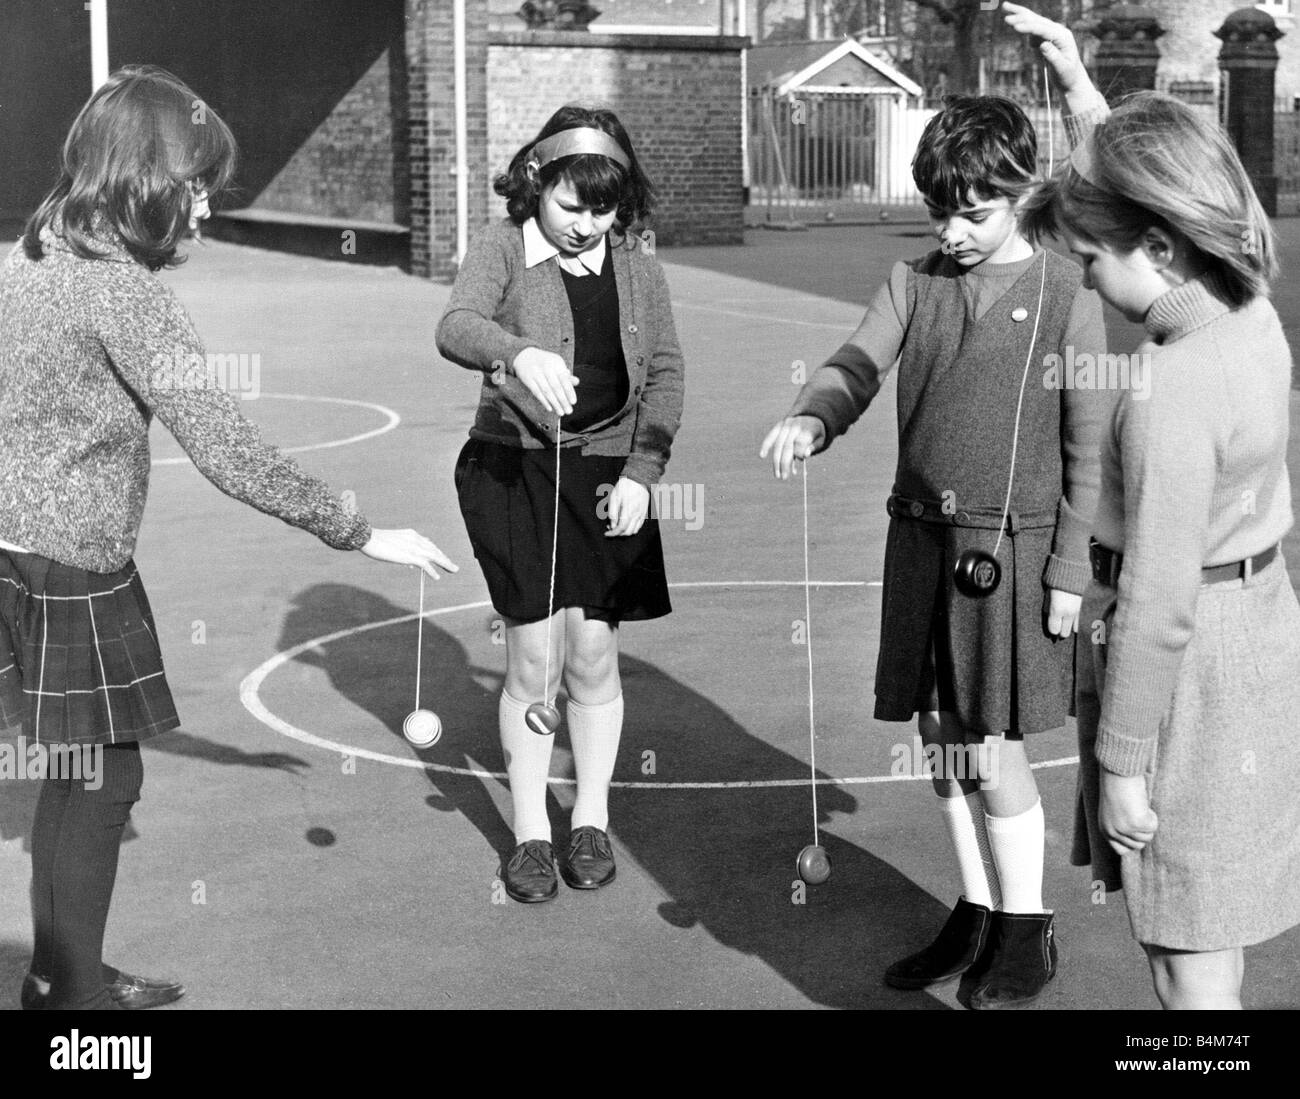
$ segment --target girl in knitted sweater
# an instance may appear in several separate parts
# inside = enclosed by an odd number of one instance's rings
[[[149,483],[149,422],[157,414],[207,478],[234,498],[314,534],[329,546],[425,570],[456,569],[429,540],[410,530],[374,530],[319,481],[267,444],[239,411],[239,401],[209,379],[202,345],[180,301],[152,272],[180,263],[177,246],[232,175],[236,149],[227,125],[180,81],[160,69],[130,67],[111,75],[79,113],[64,144],[62,177],[28,223],[22,240],[0,267],[0,730],[21,725],[25,738],[64,762],[44,778],[32,827],[34,954],[21,996],[24,1007],[138,1008],[169,1002],[184,990],[174,982],[131,977],[101,963],[102,942],[115,879],[120,838],[143,781],[139,742],[180,724],[165,677],[149,602],[132,558]]]
[[[1041,50],[1066,93],[1077,145],[1068,167],[1032,200],[1028,218],[1038,228],[1058,230],[1084,265],[1086,280],[1127,317],[1146,326],[1151,379],[1146,400],[1121,399],[1102,437],[1102,478],[1092,555],[1093,577],[1082,609],[1079,680],[1080,802],[1073,861],[1092,865],[1095,882],[1123,888],[1134,935],[1147,953],[1158,998],[1165,1008],[1240,1008],[1244,948],[1300,924],[1300,803],[1293,788],[1300,761],[1294,718],[1300,707],[1300,610],[1279,547],[1293,521],[1287,457],[1292,355],[1268,293],[1276,269],[1273,229],[1225,132],[1172,98],[1147,92],[1125,99],[1112,113],[1090,82],[1068,29],[1007,3],[1011,26],[1042,39]]]

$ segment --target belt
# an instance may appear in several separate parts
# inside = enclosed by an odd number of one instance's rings
[[[1277,556],[1279,547],[1275,544],[1261,553],[1237,562],[1216,566],[1201,568],[1201,583],[1206,584],[1236,580],[1246,580],[1269,564]],[[1122,567],[1123,554],[1101,545],[1094,540],[1090,541],[1089,554],[1094,580],[1111,587],[1117,587],[1117,581]]]
[[[1004,529],[1002,507],[976,507],[956,508],[945,502],[913,499],[894,493],[888,498],[887,509],[890,516],[924,522],[951,526],[993,530]],[[1050,528],[1056,525],[1056,508],[1052,507],[1029,512],[1008,511],[1005,523],[1007,533],[1014,534],[1021,530]]]

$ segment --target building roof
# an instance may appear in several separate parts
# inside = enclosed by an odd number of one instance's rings
[[[775,87],[782,96],[795,88],[862,88],[873,90],[901,91],[912,96],[922,96],[923,89],[891,64],[852,38],[840,40],[814,41],[756,45],[747,50],[748,78],[751,86]]]

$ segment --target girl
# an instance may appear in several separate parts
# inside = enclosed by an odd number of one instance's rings
[[[619,623],[667,615],[670,607],[657,522],[649,513],[650,489],[664,473],[682,413],[684,371],[664,276],[648,245],[629,231],[651,211],[652,191],[622,124],[611,111],[568,106],[557,111],[494,183],[507,202],[508,217],[481,233],[467,253],[437,331],[437,347],[450,361],[484,374],[478,414],[455,470],[461,509],[495,607],[506,623],[507,665],[498,721],[511,792],[516,844],[501,873],[509,896],[524,903],[550,900],[559,893],[545,794],[553,738],[532,732],[524,717],[530,704],[554,699],[563,672],[578,792],[563,877],[572,888],[595,889],[613,880],[616,867],[609,842],[607,798],[622,727],[623,705],[618,665]]]
[[[79,113],[64,144],[62,177],[27,224],[22,240],[0,267],[0,619],[0,729],[21,724],[31,742],[99,756],[97,783],[44,779],[32,829],[34,954],[21,999],[26,1007],[143,1008],[176,999],[181,985],[132,977],[102,964],[101,952],[123,828],[143,782],[139,742],[180,724],[165,677],[149,602],[132,560],[151,468],[147,432],[156,413],[208,478],[227,494],[312,533],[331,546],[426,570],[456,569],[431,542],[411,530],[376,530],[275,449],[240,415],[238,399],[208,382],[201,343],[183,306],[153,272],[181,263],[177,245],[232,175],[237,151],[229,129],[210,108],[201,124],[192,121],[198,98],[183,83],[161,69],[127,67],[110,76]]]
[[[955,849],[964,894],[932,944],[890,966],[884,980],[897,989],[923,989],[966,973],[962,999],[978,1010],[1033,1001],[1057,970],[1052,912],[1043,905],[1044,815],[1023,737],[1064,726],[1070,697],[1073,636],[1087,575],[1086,539],[1097,492],[1097,434],[1108,397],[1099,391],[1050,384],[1050,364],[1064,355],[1105,351],[1100,300],[1081,286],[1077,266],[1034,245],[1019,227],[1019,210],[1037,178],[1037,144],[1032,124],[1014,103],[995,97],[951,97],[924,130],[912,169],[942,247],[920,260],[897,264],[854,335],[805,385],[788,417],[770,430],[762,447],[779,477],[788,477],[794,461],[824,449],[865,411],[891,365],[898,359],[899,452],[885,560],[875,717],[900,722],[917,715],[945,825]],[[982,598],[964,591],[955,570],[971,553],[993,551],[1004,576],[999,587]]]
[[[1102,439],[1102,484],[1083,620],[1093,642],[1081,648],[1079,684],[1080,802],[1074,858],[1110,888],[1123,887],[1134,934],[1147,954],[1158,999],[1165,1008],[1240,1008],[1244,948],[1300,923],[1300,806],[1293,788],[1300,757],[1293,726],[1300,703],[1300,610],[1278,547],[1293,521],[1286,456],[1292,355],[1267,290],[1276,270],[1274,233],[1228,136],[1177,101],[1151,92],[1132,96],[1111,113],[1087,77],[1068,29],[1008,3],[1010,25],[1044,40],[1041,49],[1067,95],[1074,132],[1083,132],[1068,167],[1032,201],[1032,224],[1060,231],[1084,265],[1086,281],[1150,336],[1138,352],[1150,357],[1149,399],[1120,401]]]

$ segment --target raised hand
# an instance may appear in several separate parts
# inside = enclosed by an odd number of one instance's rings
[[[1065,94],[1072,100],[1091,95],[1095,90],[1083,64],[1072,32],[1064,25],[1050,20],[1021,5],[1004,2],[1001,7],[1006,14],[1006,23],[1019,33],[1029,35],[1040,40],[1040,52],[1052,70]]]

